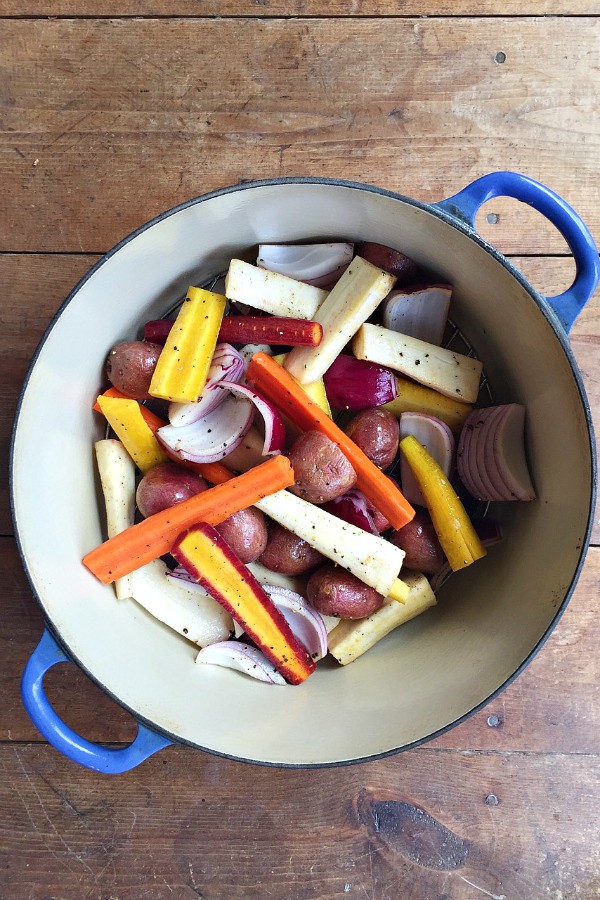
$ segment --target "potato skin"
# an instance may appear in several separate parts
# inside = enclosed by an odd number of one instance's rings
[[[384,469],[391,465],[395,458],[398,450],[399,436],[399,423],[395,416],[387,410],[379,408],[361,410],[351,421],[344,431],[374,463],[379,469]]]
[[[154,370],[159,356],[162,350],[162,346],[151,342],[133,341],[124,341],[115,345],[108,354],[106,365],[106,375],[113,386],[131,398],[139,400],[146,400],[150,398],[148,391]]]
[[[403,564],[406,568],[428,575],[437,574],[442,568],[445,562],[445,557],[427,510],[417,509],[414,519],[401,529],[390,532],[387,536],[392,543],[404,550],[406,554]]]
[[[208,488],[207,482],[197,474],[173,462],[164,462],[153,467],[143,476],[138,484],[136,492],[136,503],[142,515],[147,517],[186,500],[193,495],[200,493]]]
[[[296,482],[290,489],[296,495],[314,504],[323,504],[340,496],[355,485],[357,478],[355,470],[336,444],[318,431],[308,431],[299,436],[290,449],[289,458],[294,470]]]
[[[268,533],[264,514],[258,509],[251,507],[235,513],[218,525],[216,529],[233,551],[244,564],[253,562],[261,556],[267,545]]]
[[[383,605],[385,598],[379,593],[342,568],[329,563],[312,574],[307,585],[307,599],[316,610],[324,615],[337,616],[344,619],[359,619],[369,616]]]
[[[308,543],[277,523],[271,522],[268,529],[268,541],[259,561],[263,565],[272,571],[291,576],[300,575],[313,569],[325,561],[325,557]]]
[[[417,266],[414,261],[400,252],[384,245],[372,242],[362,242],[355,247],[357,254],[379,268],[397,276],[397,285],[404,284],[414,278],[417,272]]]

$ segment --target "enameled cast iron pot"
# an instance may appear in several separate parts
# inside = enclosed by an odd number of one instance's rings
[[[59,310],[38,347],[23,388],[13,434],[11,480],[14,523],[23,563],[48,626],[23,675],[22,694],[28,713],[44,736],[66,755],[89,768],[112,773],[126,771],[174,740],[234,758],[281,766],[312,766],[365,760],[416,745],[459,722],[507,685],[539,649],[564,609],[580,571],[589,538],[595,499],[595,453],[588,402],[566,336],[572,323],[597,286],[598,252],[586,227],[567,203],[542,185],[514,173],[496,173],[480,179],[449,200],[430,206],[377,188],[337,180],[302,178],[247,183],[196,198],[157,217],[115,247],[84,277]],[[103,539],[92,445],[103,434],[90,406],[101,385],[105,356],[115,342],[135,336],[144,320],[160,317],[188,288],[227,268],[230,258],[258,243],[328,238],[375,241],[398,248],[454,285],[452,317],[482,360],[496,404],[515,400],[527,408],[527,447],[538,499],[531,503],[499,504],[493,515],[504,523],[505,538],[482,562],[452,577],[441,589],[438,606],[393,633],[362,658],[345,668],[326,663],[303,686],[283,688],[261,684],[231,671],[194,664],[196,649],[129,600],[120,602],[81,565],[81,557]],[[576,281],[566,293],[549,299],[538,295],[513,266],[474,232],[474,217],[481,204],[498,195],[510,195],[535,207],[555,224],[571,246],[577,266]],[[71,659],[140,721],[138,736],[127,749],[106,749],[83,740],[58,718],[45,697],[41,680],[51,665]]]

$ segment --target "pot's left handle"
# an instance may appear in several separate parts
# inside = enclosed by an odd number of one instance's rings
[[[49,631],[45,630],[41,640],[28,661],[21,682],[21,694],[26,711],[37,728],[54,747],[76,763],[93,770],[109,774],[119,774],[133,769],[154,753],[172,743],[169,739],[139,723],[136,738],[128,747],[117,749],[107,748],[84,739],[64,723],[50,705],[43,688],[43,678],[47,671],[57,663],[70,662]]]
[[[474,228],[477,211],[486,202],[498,196],[507,196],[523,202],[533,207],[551,221],[563,236],[571,249],[576,265],[576,277],[571,287],[560,295],[544,298],[557,316],[566,332],[569,332],[577,317],[596,289],[600,275],[600,260],[593,237],[576,211],[560,196],[544,185],[527,176],[515,172],[501,171],[488,174],[473,182],[457,194],[436,204],[442,209]]]

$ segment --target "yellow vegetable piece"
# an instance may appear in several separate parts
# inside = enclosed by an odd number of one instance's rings
[[[139,469],[144,473],[156,465],[168,459],[151,429],[143,419],[139,403],[135,400],[108,397],[104,395],[100,395],[97,402],[109,424]]]
[[[327,396],[323,379],[321,378],[316,381],[305,384],[301,384],[294,376],[291,376],[310,398],[330,417],[332,417],[331,408]],[[274,361],[283,366],[287,354],[282,354],[272,357]]]
[[[406,603],[410,588],[403,580],[397,578],[391,588],[388,594],[388,597],[402,604]]]
[[[416,412],[434,416],[446,423],[454,433],[459,433],[466,419],[472,410],[472,405],[454,400],[443,395],[433,389],[416,383],[401,377],[397,377],[397,398],[382,406],[398,418],[403,412]]]
[[[410,434],[400,442],[400,448],[406,459],[424,497],[437,535],[452,570],[456,571],[469,565],[486,555],[486,550],[474,529],[464,507],[440,466],[418,440]]]
[[[152,396],[175,402],[193,402],[197,400],[205,385],[209,368],[212,360],[226,303],[225,296],[191,286],[174,323],[158,360],[152,379],[149,392]]]

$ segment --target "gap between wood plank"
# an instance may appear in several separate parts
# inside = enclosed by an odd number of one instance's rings
[[[89,21],[102,20],[125,21],[252,21],[262,22],[290,20],[331,20],[375,21],[380,20],[408,20],[413,19],[433,21],[438,20],[493,20],[558,19],[598,19],[600,16],[592,13],[552,13],[540,14],[532,13],[478,14],[413,14],[346,15],[282,14],[265,16],[239,15],[208,15],[204,14],[154,15],[108,15],[104,14],[94,15],[87,14],[37,15],[0,14],[0,21]]]

